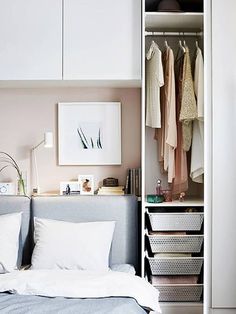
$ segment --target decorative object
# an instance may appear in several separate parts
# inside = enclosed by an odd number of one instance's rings
[[[118,179],[109,177],[110,178],[105,178],[103,181],[103,186],[108,187],[116,187],[120,184],[119,183]]]
[[[53,133],[51,132],[45,132],[44,135],[44,139],[39,143],[31,149],[32,163],[32,171],[33,169],[33,161],[34,161],[35,179],[35,187],[33,187],[33,192],[34,194],[38,194],[40,193],[39,180],[38,168],[36,154],[36,150],[42,145],[46,148],[52,148],[53,146]],[[32,182],[33,180],[33,174],[32,176]]]
[[[80,189],[79,182],[77,181],[64,181],[66,182],[61,182],[60,185],[60,195],[75,195],[80,193]]]
[[[0,182],[0,195],[14,195],[15,193],[15,185],[13,183],[7,182]]]
[[[18,178],[18,194],[21,195],[26,195],[26,189],[24,180],[22,174],[22,172],[19,167],[15,160],[7,153],[5,152],[0,152],[0,163],[4,164],[4,166],[0,168],[0,173],[5,169],[9,167],[13,167],[16,170]]]
[[[94,179],[93,175],[80,175],[79,174],[78,179],[80,186],[80,194],[83,195],[93,195],[94,193]]]
[[[167,190],[162,190],[162,192],[164,196],[165,202],[172,202],[172,190],[170,189],[165,189]]]
[[[186,196],[185,192],[181,192],[179,196],[179,201],[182,202],[185,200],[185,194]]]
[[[151,195],[147,195],[147,202],[150,203],[160,203],[164,202],[165,198],[164,200],[164,195],[163,195],[149,194]]]
[[[158,195],[162,195],[162,192],[161,181],[159,178],[157,181],[156,194]]]
[[[118,102],[76,102],[74,103],[58,103],[58,119],[59,165],[121,165],[121,104]]]
[[[158,7],[157,11],[162,12],[181,12],[181,8],[177,0],[161,0],[158,6]]]

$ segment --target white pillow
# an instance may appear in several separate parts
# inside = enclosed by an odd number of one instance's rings
[[[53,220],[34,218],[34,233],[35,247],[33,253],[31,262],[32,266],[31,269],[64,269],[73,270],[71,269],[104,271],[109,269],[109,254],[115,226],[115,222],[113,221],[94,222],[82,223],[75,223]]]
[[[20,232],[21,224],[22,213],[14,213],[12,214],[0,215],[0,274],[10,272],[17,269],[17,262],[19,246],[19,236]]]
[[[130,264],[113,264],[111,267],[111,271],[122,272],[130,274],[135,275],[136,273],[134,266]]]

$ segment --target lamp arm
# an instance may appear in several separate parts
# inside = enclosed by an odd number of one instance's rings
[[[34,147],[32,148],[32,152],[33,151],[38,148],[38,147],[44,143],[44,140],[41,141],[41,142]]]
[[[32,166],[32,171],[33,169],[33,165],[34,163],[35,177],[35,181],[37,193],[39,193],[39,181],[38,168],[36,154],[36,149],[45,142],[44,141],[43,139],[41,142],[31,149],[32,157],[33,157],[32,160],[33,161]]]

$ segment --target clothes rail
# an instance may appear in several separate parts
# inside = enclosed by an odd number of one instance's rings
[[[180,37],[187,36],[203,36],[203,32],[145,32],[145,36],[176,36]]]

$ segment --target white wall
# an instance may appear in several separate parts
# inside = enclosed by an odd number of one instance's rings
[[[140,109],[140,89],[90,88],[31,88],[29,89],[0,89],[0,151],[5,151],[15,157],[20,166],[23,171],[27,171],[28,183],[30,176],[30,148],[42,140],[43,133],[48,130],[52,130],[57,140],[57,103],[69,101],[120,101],[122,104],[122,166],[58,166],[57,157],[57,142],[53,149],[47,149],[40,147],[37,153],[39,175],[41,192],[52,192],[58,190],[60,181],[64,181],[77,179],[78,174],[94,174],[96,186],[103,178],[110,176],[118,178],[121,184],[124,184],[126,175],[127,168],[132,167],[139,167],[141,162],[140,123],[141,116]],[[0,181],[16,181],[16,173],[7,169],[0,174]]]

